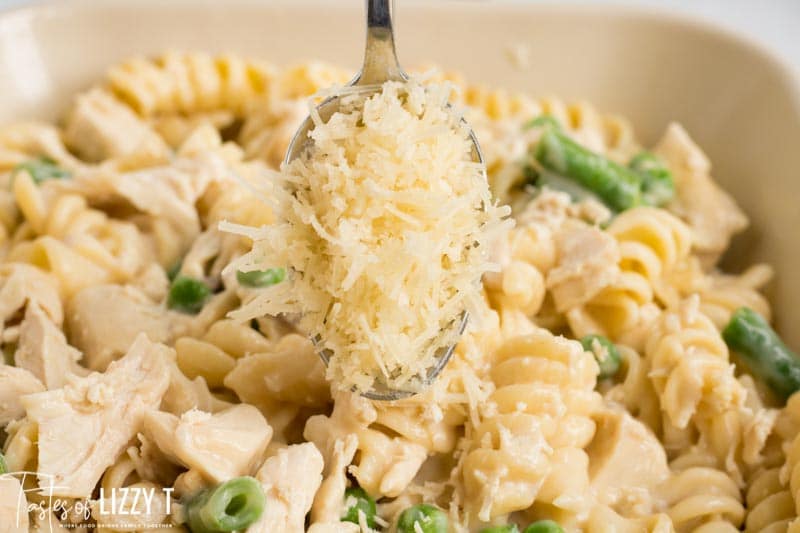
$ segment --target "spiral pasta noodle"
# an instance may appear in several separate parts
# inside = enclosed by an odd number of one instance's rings
[[[369,401],[352,394],[342,392],[335,396],[334,409],[330,416],[320,415],[313,416],[306,422],[303,434],[304,438],[315,443],[322,452],[327,462],[332,461],[337,442],[342,442],[349,434],[355,437],[354,444],[359,458],[350,466],[349,471],[358,481],[359,485],[372,494],[391,496],[398,496],[410,484],[427,456],[427,450],[423,445],[410,441],[404,437],[391,435],[379,427],[374,426],[378,416],[375,408]]]
[[[352,77],[352,73],[327,64],[314,62],[295,65],[279,72],[275,78],[268,102],[253,106],[246,118],[237,137],[238,142],[243,146],[247,157],[264,160],[274,168],[278,168],[283,160],[290,141],[299,126],[309,113],[309,106],[307,99],[324,89],[343,85]]]
[[[789,494],[793,496],[795,507],[795,516],[800,516],[800,434],[790,440],[786,449],[786,460],[780,472],[780,480],[789,490]],[[789,531],[794,531],[800,527],[800,519],[796,518],[790,524]]]
[[[460,96],[462,103],[472,109],[479,110],[492,120],[498,121],[512,119],[521,120],[528,120],[542,113],[542,108],[536,100],[524,94],[507,91],[503,89],[496,89],[478,85],[467,85]]]
[[[27,122],[25,123],[18,123],[11,126],[0,128],[0,172],[10,171],[17,165],[29,159],[41,156],[46,156],[56,161],[65,168],[70,169],[80,168],[81,164],[65,147],[58,129],[50,125],[37,122]]]
[[[657,393],[649,377],[649,367],[646,360],[636,351],[626,345],[618,345],[623,367],[621,371],[622,377],[619,383],[612,386],[603,392],[606,401],[620,403],[639,420],[647,425],[652,431],[656,432],[660,430],[662,421],[662,414],[660,401]]]
[[[588,460],[583,448],[591,439],[595,429],[589,415],[598,407],[599,396],[593,391],[597,368],[592,358],[577,344],[543,331],[509,340],[496,352],[491,377],[496,389],[488,399],[493,410],[475,429],[473,440],[477,446],[468,453],[462,466],[466,496],[480,519],[484,520],[513,511],[527,509],[536,501],[578,514],[582,512],[581,503],[588,481],[580,473]]]
[[[794,500],[791,493],[780,481],[780,468],[776,467],[762,470],[756,473],[750,482],[746,494],[746,501],[748,509],[745,525],[745,532],[756,532],[773,533],[786,531],[789,524],[795,516]]]
[[[143,116],[173,113],[189,114],[199,112],[225,109],[237,114],[242,114],[251,102],[268,94],[274,77],[274,68],[267,64],[230,55],[213,56],[199,53],[168,52],[154,60],[139,58],[132,59],[111,69],[108,73],[109,89]]]
[[[691,233],[688,227],[676,217],[662,210],[649,207],[638,207],[626,211],[614,219],[607,231],[620,243],[620,267],[623,272],[636,272],[649,281],[656,295],[665,307],[674,307],[677,302],[677,295],[669,294],[669,288],[666,283],[674,270],[687,260],[691,249]]]
[[[715,459],[698,450],[690,450],[671,463],[673,475],[660,489],[660,494],[665,500],[668,506],[667,512],[677,532],[702,531],[738,531],[745,514],[738,485],[725,473],[713,467]]]
[[[147,245],[135,226],[129,223],[110,219],[101,211],[89,208],[84,197],[69,194],[57,196],[48,201],[26,172],[16,176],[14,184],[15,198],[27,224],[19,230],[33,239],[14,244],[9,255],[12,260],[31,263],[53,273],[59,283],[64,294],[69,295],[86,286],[103,281],[125,282],[135,276],[148,260],[149,252]]]
[[[677,218],[662,210],[646,207],[638,207],[626,211],[614,219],[607,231],[619,243],[619,278],[612,282],[584,305],[570,309],[567,314],[570,325],[577,336],[593,333],[599,333],[638,349],[643,348],[646,335],[662,308],[676,305],[682,295],[669,284],[669,275],[687,260],[691,249],[691,234],[688,228]]]
[[[666,313],[659,321],[647,345],[646,351],[650,366],[650,373],[654,386],[660,397],[662,407],[672,425],[684,429],[697,412],[708,418],[744,404],[745,391],[733,376],[733,369],[728,358],[728,350],[710,319],[698,310],[698,300],[694,298],[686,302],[680,310]]]
[[[764,264],[753,266],[739,276],[721,275],[710,275],[706,281],[706,286],[698,292],[701,303],[701,309],[714,323],[720,330],[729,322],[733,312],[740,307],[748,307],[754,310],[769,320],[771,316],[771,309],[765,297],[759,292],[769,281],[772,277],[772,268]]]
[[[554,260],[555,251],[551,231],[545,227],[531,224],[531,225],[516,227],[503,237],[499,245],[502,249],[500,260],[501,271],[497,273],[486,273],[484,283],[489,299],[497,309],[504,310],[518,309],[529,317],[535,315],[542,306],[546,292],[544,273]]]

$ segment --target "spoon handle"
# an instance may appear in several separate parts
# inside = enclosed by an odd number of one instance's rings
[[[407,77],[400,66],[396,56],[392,20],[393,0],[366,0],[366,10],[367,30],[364,63],[361,71],[351,85],[377,85],[389,80],[404,81]]]

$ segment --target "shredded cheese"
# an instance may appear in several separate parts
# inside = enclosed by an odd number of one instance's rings
[[[499,207],[492,201],[484,166],[473,161],[470,134],[454,110],[446,105],[450,86],[389,82],[373,95],[344,94],[339,110],[325,123],[318,118],[310,136],[313,141],[300,157],[283,167],[276,193],[280,222],[263,228],[224,227],[254,239],[253,250],[230,267],[244,270],[289,267],[288,282],[262,290],[234,314],[243,319],[269,314],[302,313],[302,328],[319,339],[319,345],[331,352],[327,374],[339,387],[367,391],[379,385],[401,390],[420,390],[439,348],[455,342],[461,314],[480,299],[480,279],[484,272],[495,269],[488,261],[491,239],[511,226],[508,207]]]

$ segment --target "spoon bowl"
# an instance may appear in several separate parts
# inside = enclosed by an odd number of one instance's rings
[[[408,77],[399,64],[396,55],[393,32],[391,0],[366,0],[367,34],[363,67],[353,80],[347,84],[346,95],[359,94],[366,98],[381,91],[382,85],[389,81],[407,82]],[[420,388],[427,387],[436,379],[448,362],[455,348],[455,342],[449,345],[440,347],[436,354],[435,362],[428,370],[421,383],[416,385],[413,390],[402,390],[394,389],[377,382],[370,391],[362,391],[360,395],[375,400],[391,401],[408,397],[420,392]],[[310,115],[302,123],[290,142],[285,159],[287,165],[302,155],[313,143],[310,134],[316,124]],[[316,115],[325,123],[340,109],[341,95],[334,95],[326,98],[316,108]],[[448,333],[455,328],[457,338],[461,336],[468,322],[468,313],[464,310],[460,316],[454,318],[443,332]],[[484,161],[476,136],[462,117],[461,124],[467,128],[472,144],[472,160],[483,165]],[[321,339],[317,336],[311,339],[318,349],[318,354],[327,366],[333,355],[331,351],[323,347]]]
[[[377,382],[370,391],[364,391],[359,394],[369,399],[385,401],[394,401],[412,396],[420,392],[419,388],[403,390],[391,388],[382,383]],[[421,388],[425,388],[432,384],[447,364],[455,349],[455,344],[440,347],[436,355],[435,363],[431,366],[420,384]],[[330,350],[321,347],[321,340],[318,336],[311,339],[318,350],[318,354],[326,366],[333,354]],[[465,310],[460,317],[452,321],[449,327],[457,327],[457,336],[461,336],[468,322],[468,314]]]

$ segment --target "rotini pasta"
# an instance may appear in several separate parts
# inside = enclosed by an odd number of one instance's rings
[[[475,448],[468,453],[463,465],[465,493],[479,519],[486,520],[512,511],[528,509],[535,502],[580,514],[588,484],[585,473],[588,460],[583,448],[591,441],[595,426],[590,417],[599,404],[599,398],[593,390],[597,370],[593,359],[576,344],[541,331],[535,334],[507,341],[495,355],[491,378],[497,389],[488,399],[491,411],[475,429],[473,437]]]
[[[668,506],[667,512],[677,532],[694,531],[706,531],[731,532],[738,531],[744,517],[745,512],[738,485],[725,473],[713,467],[715,459],[704,455],[702,451],[690,450],[672,462],[673,476],[659,489]]]
[[[266,63],[246,60],[236,56],[213,56],[199,53],[191,54],[176,52],[169,52],[155,60],[140,58],[133,59],[110,70],[108,74],[108,88],[139,113],[145,116],[157,114],[180,113],[188,114],[198,112],[225,109],[238,114],[242,114],[251,102],[268,94],[274,77],[274,69]]]
[[[775,419],[775,413],[753,400],[753,388],[747,387],[734,377],[727,347],[718,335],[713,323],[699,309],[699,300],[695,297],[682,304],[679,310],[665,313],[656,326],[648,343],[646,352],[649,360],[650,375],[665,415],[662,430],[665,439],[675,439],[674,447],[693,443],[692,431],[697,431],[699,438],[718,459],[718,465],[741,481],[742,469],[757,465]]]
[[[63,294],[68,297],[84,287],[101,282],[111,282],[124,283],[136,275],[150,258],[145,241],[133,224],[109,219],[105,213],[89,208],[84,197],[70,194],[55,197],[48,201],[36,185],[29,174],[20,173],[13,182],[16,200],[28,226],[19,229],[27,238],[13,246],[9,255],[10,260],[30,263],[52,273],[59,282]]]
[[[600,333],[638,349],[643,348],[646,335],[662,307],[675,307],[681,296],[670,283],[670,275],[687,261],[691,247],[691,233],[686,225],[671,214],[659,209],[641,207],[626,211],[614,219],[607,231],[618,243],[618,271],[616,281],[610,275],[605,277],[607,285],[583,305],[573,306],[566,312],[571,326],[577,337],[590,333]],[[613,260],[613,256],[603,263],[609,265]],[[599,279],[595,274],[591,279]]]
[[[699,291],[701,309],[714,323],[720,330],[729,322],[733,312],[740,307],[749,307],[768,319],[772,314],[767,300],[759,291],[768,283],[772,276],[772,269],[766,265],[755,265],[739,276],[719,275],[710,275],[706,283],[708,285]]]
[[[748,509],[745,525],[745,532],[762,532],[769,533],[786,531],[789,524],[795,515],[794,501],[791,494],[780,481],[779,468],[770,468],[756,473],[749,484],[746,495],[746,501]]]
[[[666,313],[659,321],[648,343],[646,351],[650,364],[650,375],[655,388],[661,399],[662,407],[671,424],[679,428],[684,428],[696,413],[707,410],[709,414],[707,418],[720,414],[733,407],[742,406],[746,392],[734,378],[733,368],[728,358],[728,349],[709,319],[699,311],[697,298],[687,302],[677,311]]]

